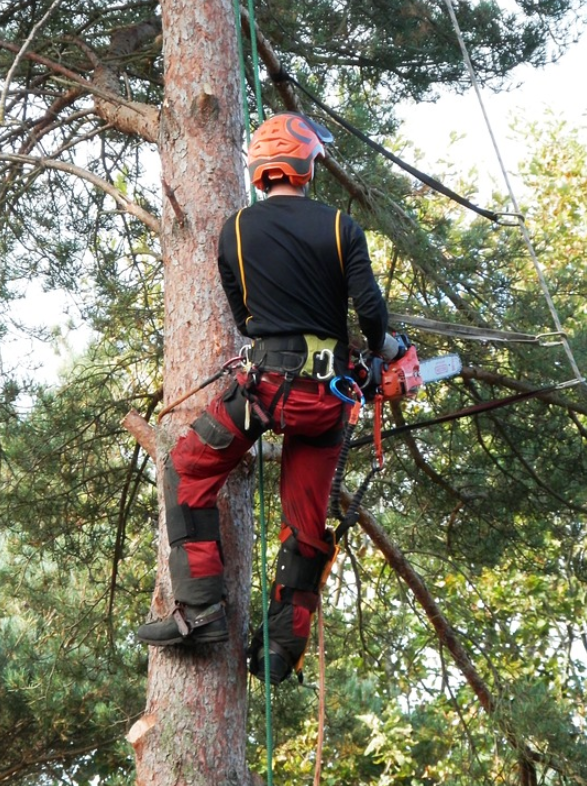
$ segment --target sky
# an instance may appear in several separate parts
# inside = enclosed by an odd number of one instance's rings
[[[507,90],[499,93],[481,89],[481,99],[502,160],[509,177],[526,152],[523,141],[510,127],[515,118],[541,122],[549,112],[566,121],[574,128],[583,129],[583,138],[587,142],[587,92],[581,87],[587,67],[587,33],[584,33],[559,61],[539,69],[523,65],[514,70],[507,83]],[[472,165],[476,166],[482,178],[492,178],[505,192],[505,185],[498,158],[476,91],[472,88],[462,97],[446,93],[435,103],[403,103],[397,115],[404,122],[399,133],[415,145],[424,157],[417,163],[421,170],[427,165],[433,170],[437,162],[445,158],[452,162],[459,162],[460,171],[467,171]],[[465,137],[451,145],[452,132]]]
[[[540,121],[549,111],[584,132],[587,145],[587,92],[582,88],[583,76],[587,71],[587,33],[581,40],[572,46],[558,62],[539,69],[523,66],[516,69],[509,81],[509,90],[496,94],[482,90],[482,99],[500,155],[508,173],[512,173],[525,152],[523,142],[514,138],[509,126],[515,117]],[[399,108],[398,115],[403,122],[399,133],[420,151],[422,156],[417,162],[409,156],[409,148],[400,156],[429,174],[436,175],[437,162],[445,159],[457,163],[460,171],[465,172],[475,165],[480,175],[480,186],[494,182],[505,192],[505,185],[487,126],[475,92],[472,87],[465,95],[455,96],[447,93],[434,103],[406,103]],[[84,331],[69,331],[66,326],[70,319],[67,313],[75,314],[75,305],[70,296],[43,293],[37,285],[33,284],[28,298],[13,307],[14,314],[31,325],[40,324],[59,327],[66,337],[65,354],[68,346],[75,352],[81,352],[88,336]],[[40,381],[55,383],[65,358],[49,344],[21,337],[0,343],[0,372],[30,361],[36,365],[35,378]],[[451,135],[454,131],[462,138],[451,144]]]

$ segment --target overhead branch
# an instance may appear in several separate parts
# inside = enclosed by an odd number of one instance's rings
[[[21,47],[6,76],[4,85],[0,99],[0,125],[4,124],[5,109],[6,99],[12,78],[18,66],[28,47],[38,31],[45,23],[56,8],[58,7],[62,0],[54,0],[49,8],[39,21],[32,27],[27,38]]]
[[[14,154],[0,154],[0,161],[28,165],[42,169],[54,169],[73,175],[89,182],[112,197],[123,211],[133,216],[142,222],[156,234],[160,234],[160,222],[155,216],[131,200],[106,180],[87,170],[72,164],[48,158],[37,157]]]
[[[387,533],[370,513],[359,507],[359,524],[382,554],[388,563],[396,573],[406,584],[425,613],[441,644],[446,647],[456,665],[477,697],[482,707],[491,715],[495,715],[497,702],[490,689],[477,670],[468,653],[462,644],[457,633],[443,613],[422,578],[407,559],[402,551],[389,537]],[[499,719],[499,723],[512,747],[519,752],[520,760],[531,769],[537,761],[555,769],[559,769],[551,759],[546,762],[540,754],[530,749],[526,743],[517,736],[506,720]],[[346,489],[341,490],[341,508],[347,510],[352,500],[352,496]]]
[[[52,104],[47,109],[45,114],[31,122],[30,126],[27,130],[27,135],[18,153],[25,155],[31,152],[45,134],[50,133],[55,127],[59,116],[64,110],[73,105],[83,93],[82,87],[76,86],[58,96]],[[87,112],[82,111],[73,113],[68,117],[66,122],[71,122],[72,118],[78,118],[83,116]]]
[[[160,19],[154,18],[126,28],[118,30],[112,35],[110,48],[106,58],[98,60],[95,67],[93,84],[100,89],[100,95],[97,95],[95,104],[97,114],[121,132],[139,136],[152,142],[157,142],[159,135],[159,109],[133,100],[118,104],[109,99],[103,99],[102,95],[116,95],[120,93],[119,82],[120,63],[145,43],[160,37],[162,28]],[[140,123],[140,133],[137,132],[137,119],[144,117],[143,111],[148,106],[148,123]]]
[[[149,142],[158,143],[160,108],[145,103],[125,100],[121,95],[105,89],[75,72],[50,59],[32,52],[25,52],[22,57],[45,67],[54,74],[65,78],[67,82],[82,87],[85,94],[92,95],[96,98],[96,115],[111,122],[118,130],[138,136]],[[16,54],[21,50],[9,41],[0,40],[0,47]],[[117,121],[121,126],[115,125]]]

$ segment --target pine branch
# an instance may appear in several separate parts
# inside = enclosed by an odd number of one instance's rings
[[[142,222],[157,235],[160,233],[160,222],[156,217],[132,201],[110,183],[92,172],[72,164],[43,157],[41,158],[15,154],[0,154],[0,161],[29,165],[41,169],[55,169],[80,178],[89,182],[113,198],[123,211],[133,216]]]
[[[25,52],[22,56],[26,59],[44,66],[54,74],[65,78],[68,82],[83,88],[85,93],[92,95],[96,98],[96,114],[103,119],[110,123],[119,130],[142,138],[149,142],[158,143],[160,108],[145,103],[125,100],[122,96],[103,88],[100,84],[92,82],[73,71],[50,59],[32,52]],[[0,40],[0,48],[19,54],[20,49],[6,40]]]

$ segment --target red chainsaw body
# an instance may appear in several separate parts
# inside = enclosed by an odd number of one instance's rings
[[[423,383],[420,373],[420,366],[415,346],[410,345],[403,357],[390,363],[384,363],[381,368],[380,392],[385,400],[393,400],[415,395]]]

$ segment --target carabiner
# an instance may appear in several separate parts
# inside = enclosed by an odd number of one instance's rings
[[[358,401],[361,407],[363,407],[365,403],[365,398],[360,388],[354,379],[349,376],[335,376],[330,382],[330,389],[333,394],[346,403],[353,405]],[[356,395],[356,398],[352,398],[341,391],[338,387],[338,382],[346,382],[352,389]]]
[[[322,350],[314,355],[314,360],[327,360],[327,368],[325,374],[316,373],[316,378],[320,381],[326,381],[332,378],[334,374],[334,354],[329,348],[323,348]]]

